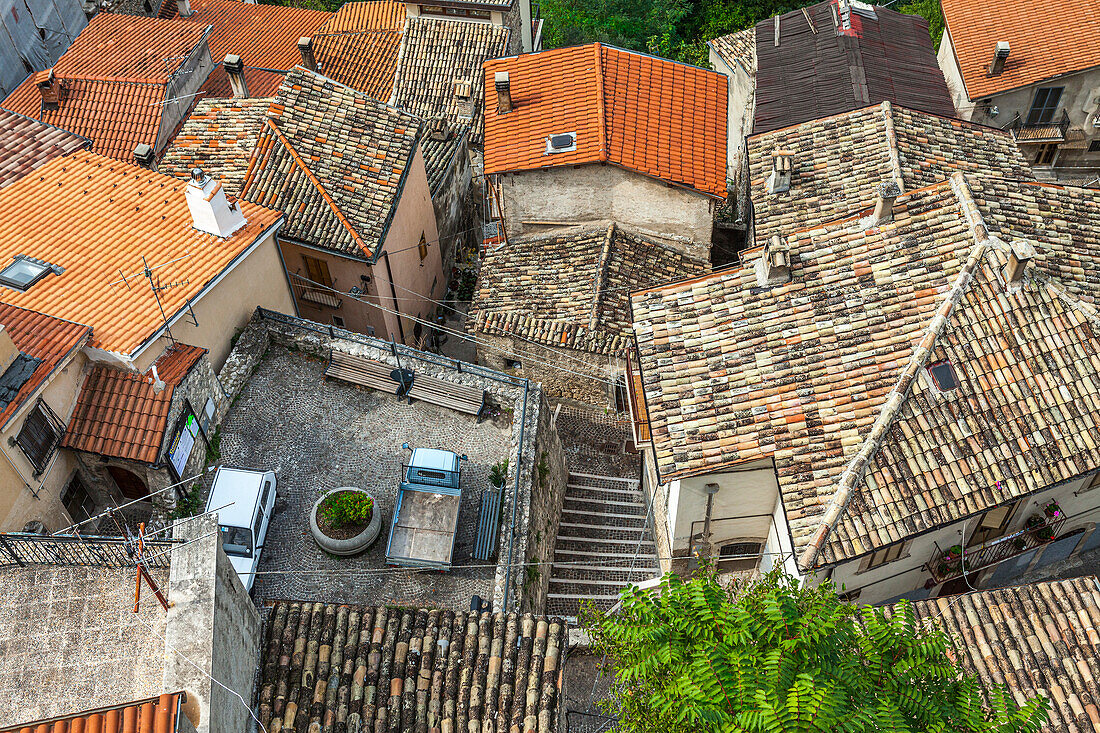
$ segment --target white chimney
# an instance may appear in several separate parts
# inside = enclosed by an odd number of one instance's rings
[[[1006,41],[1000,41],[996,43],[994,57],[989,70],[989,76],[999,76],[1003,71],[1005,64],[1010,52],[1010,44]]]
[[[889,222],[893,220],[893,208],[897,197],[901,195],[901,189],[897,182],[893,180],[888,180],[879,182],[875,209],[873,214],[875,227]]]
[[[509,71],[497,71],[494,76],[495,87],[497,94],[497,110],[498,114],[503,114],[509,112],[513,109],[513,105],[510,90]]]
[[[151,370],[153,378],[152,386],[153,386],[154,393],[159,393],[165,389],[166,384],[160,377],[156,366],[155,364],[151,366]]]
[[[298,41],[298,46],[302,59],[302,66],[310,71],[317,72],[317,67],[312,46],[312,38],[303,36]]]
[[[790,258],[789,248],[779,235],[773,235],[764,247],[761,258],[757,262],[755,268],[758,284],[762,286],[769,286],[782,284],[791,281]]]
[[[247,85],[243,71],[244,70],[243,61],[239,55],[229,54],[224,58],[223,65],[230,81],[233,97],[238,98],[248,98],[248,94]]]
[[[1004,268],[1004,277],[1009,290],[1017,289],[1022,285],[1027,266],[1036,254],[1034,246],[1026,240],[1017,239],[1010,244],[1008,260]]]
[[[789,191],[790,187],[792,170],[792,157],[790,153],[786,152],[775,152],[772,157],[772,170],[766,181],[766,191],[770,194],[785,192]]]
[[[196,168],[191,171],[191,178],[186,187],[185,196],[193,221],[194,229],[220,237],[228,237],[247,223],[237,204],[228,202],[223,187],[219,182],[205,175],[201,169]]]
[[[177,0],[178,15],[181,17],[190,17],[193,13],[189,0]]]

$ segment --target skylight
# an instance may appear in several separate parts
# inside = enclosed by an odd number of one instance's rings
[[[0,284],[19,291],[26,291],[37,282],[50,273],[61,274],[64,269],[40,260],[23,255],[16,255],[13,262],[0,271]]]
[[[576,150],[576,132],[570,132],[568,133],[555,134],[548,137],[546,143],[546,154],[574,151]]]
[[[936,387],[941,391],[950,391],[958,388],[958,382],[952,366],[949,361],[939,361],[928,366],[928,371],[934,381]]]

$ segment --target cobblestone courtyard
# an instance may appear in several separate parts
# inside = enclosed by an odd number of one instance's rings
[[[221,425],[221,465],[276,470],[279,496],[253,590],[254,599],[321,600],[340,603],[468,608],[472,594],[491,598],[495,569],[472,559],[481,494],[487,485],[490,466],[508,456],[511,428],[420,402],[413,403],[323,377],[323,362],[273,345]],[[445,448],[470,457],[461,465],[463,494],[453,569],[449,572],[403,570],[385,565],[385,550],[402,464],[410,455],[400,446],[406,441],[413,447]],[[312,503],[324,490],[342,486],[358,486],[371,492],[385,521],[381,538],[366,552],[353,558],[336,558],[317,548],[308,530],[308,516]]]

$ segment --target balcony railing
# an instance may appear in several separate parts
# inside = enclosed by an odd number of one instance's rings
[[[1046,123],[1024,123],[1018,113],[1008,127],[1017,141],[1021,143],[1056,143],[1065,141],[1070,123],[1067,112],[1063,110],[1060,118]]]
[[[961,576],[965,565],[966,572],[970,573],[994,566],[1004,561],[1023,554],[1052,541],[1057,537],[1066,519],[1064,514],[1054,518],[1045,519],[1043,523],[1020,531],[963,551],[961,547],[957,546],[937,551],[932,557],[928,566],[933,577],[938,583]]]
[[[632,363],[632,359],[626,359],[627,394],[632,424],[632,432],[635,446],[649,443],[651,439],[649,422],[644,400],[643,386],[640,375]]]

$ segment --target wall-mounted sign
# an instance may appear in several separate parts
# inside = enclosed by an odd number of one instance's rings
[[[184,410],[178,423],[168,453],[169,463],[178,479],[183,479],[187,462],[191,455],[200,429],[198,421],[189,403],[185,403]]]

